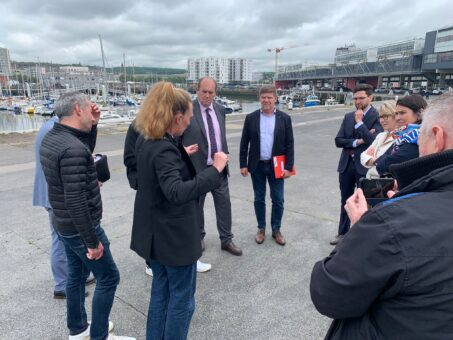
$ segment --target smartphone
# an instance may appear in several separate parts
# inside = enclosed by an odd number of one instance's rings
[[[388,199],[387,192],[393,189],[394,185],[394,178],[387,178],[371,179],[361,178],[359,181],[359,185],[358,187],[362,189],[366,199]]]

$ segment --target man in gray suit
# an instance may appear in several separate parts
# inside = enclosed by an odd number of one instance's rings
[[[217,85],[215,80],[209,77],[204,77],[199,80],[197,90],[197,99],[193,101],[193,115],[190,125],[184,133],[182,140],[184,146],[197,145],[199,150],[192,154],[191,159],[195,168],[198,173],[211,166],[213,161],[211,156],[216,152],[222,151],[228,155],[228,148],[226,139],[225,124],[225,112],[224,108],[213,101],[216,95]],[[225,250],[234,255],[238,256],[242,256],[242,250],[233,243],[233,235],[231,231],[232,223],[231,210],[231,206],[228,183],[228,168],[225,168],[222,174],[221,186],[211,192],[214,202],[216,212],[217,226],[221,243],[221,249]],[[201,220],[201,232],[202,252],[205,247],[204,239],[205,235],[204,222],[204,203],[206,195],[204,195],[200,198]]]

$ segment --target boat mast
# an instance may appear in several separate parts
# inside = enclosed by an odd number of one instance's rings
[[[124,78],[124,94],[127,96],[128,95],[127,90],[127,77],[126,66],[125,57],[125,53],[123,53],[123,62]]]
[[[108,93],[106,78],[106,71],[105,60],[105,56],[103,47],[102,38],[100,34],[98,36],[99,38],[101,51],[103,67],[102,72],[102,85],[104,85],[105,91]],[[104,96],[104,93],[103,94]]]

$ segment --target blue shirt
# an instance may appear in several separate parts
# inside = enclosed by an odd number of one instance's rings
[[[51,119],[44,123],[37,134],[35,141],[35,161],[36,165],[35,170],[34,186],[33,195],[33,206],[41,206],[47,208],[51,208],[48,198],[48,189],[47,184],[42,168],[40,160],[40,149],[42,141],[47,133],[53,128],[54,123],[59,121],[58,117],[54,115]]]
[[[274,138],[275,122],[275,110],[271,115],[267,115],[262,112],[260,114],[260,160],[270,160],[272,157],[272,151]]]

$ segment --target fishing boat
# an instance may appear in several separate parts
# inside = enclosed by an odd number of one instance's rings
[[[304,107],[320,106],[320,101],[318,97],[317,96],[312,94],[313,95],[308,95],[304,103]]]
[[[337,105],[339,104],[337,100],[332,97],[328,98],[325,102],[325,106],[330,106]]]

